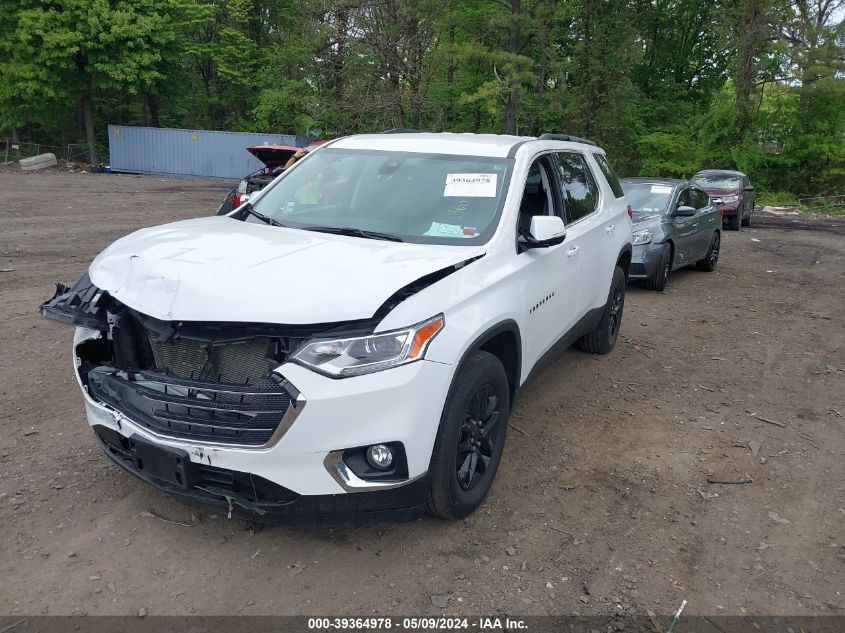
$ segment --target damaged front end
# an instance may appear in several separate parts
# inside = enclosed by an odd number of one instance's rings
[[[92,399],[124,415],[154,435],[193,442],[250,447],[266,447],[275,443],[287,428],[288,410],[297,406],[299,391],[274,370],[283,364],[288,354],[313,333],[309,328],[284,328],[279,326],[256,324],[165,322],[142,314],[126,306],[93,285],[87,274],[70,289],[59,285],[55,296],[42,305],[41,312],[47,318],[93,330],[99,333],[81,342],[74,349],[79,379]]]

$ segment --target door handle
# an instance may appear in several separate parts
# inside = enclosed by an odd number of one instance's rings
[[[566,253],[567,257],[571,257],[575,256],[579,252],[580,248],[579,246],[572,246]]]
[[[605,230],[608,233],[614,232],[615,226],[614,224],[608,224],[610,225],[606,225]]]

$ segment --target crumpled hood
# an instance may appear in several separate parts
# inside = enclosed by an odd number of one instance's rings
[[[248,223],[225,217],[211,217],[177,222],[138,231],[113,243],[92,262],[89,271],[92,282],[129,307],[160,320],[201,321],[229,321],[292,324],[329,323],[370,318],[395,291],[426,275],[484,253],[483,247],[399,243],[342,236]]]
[[[640,230],[660,225],[662,221],[662,214],[654,214],[640,213],[634,210],[632,218],[633,230]]]

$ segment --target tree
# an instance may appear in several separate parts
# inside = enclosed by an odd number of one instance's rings
[[[0,78],[5,87],[2,93],[3,111],[37,110],[44,105],[69,101],[77,104],[84,127],[90,163],[98,163],[93,103],[101,92],[122,91],[132,94],[155,90],[166,78],[164,71],[178,52],[179,31],[185,21],[196,14],[189,0],[64,0],[48,4],[25,0],[20,3],[6,36],[8,56],[0,65]]]

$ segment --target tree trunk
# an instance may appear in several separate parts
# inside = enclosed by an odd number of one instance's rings
[[[517,134],[518,124],[518,114],[520,91],[519,80],[515,77],[510,77],[508,83],[508,92],[506,101],[505,124],[505,134]],[[519,16],[521,5],[521,0],[511,0],[511,9],[512,13],[509,37],[509,52],[513,54],[519,53],[520,39],[520,25]]]
[[[89,164],[96,167],[99,163],[96,147],[96,141],[93,114],[92,104],[90,96],[86,94],[81,99],[80,106],[86,135],[86,139],[89,149]]]
[[[160,127],[160,102],[158,96],[153,94],[147,95],[147,102],[150,118],[150,122],[153,127]]]
[[[752,99],[756,90],[757,66],[756,59],[760,52],[760,32],[762,28],[763,17],[761,10],[762,0],[746,0],[743,6],[742,16],[739,26],[739,46],[735,84],[736,84],[736,127],[737,141],[742,143],[750,131],[753,121],[753,106]]]

